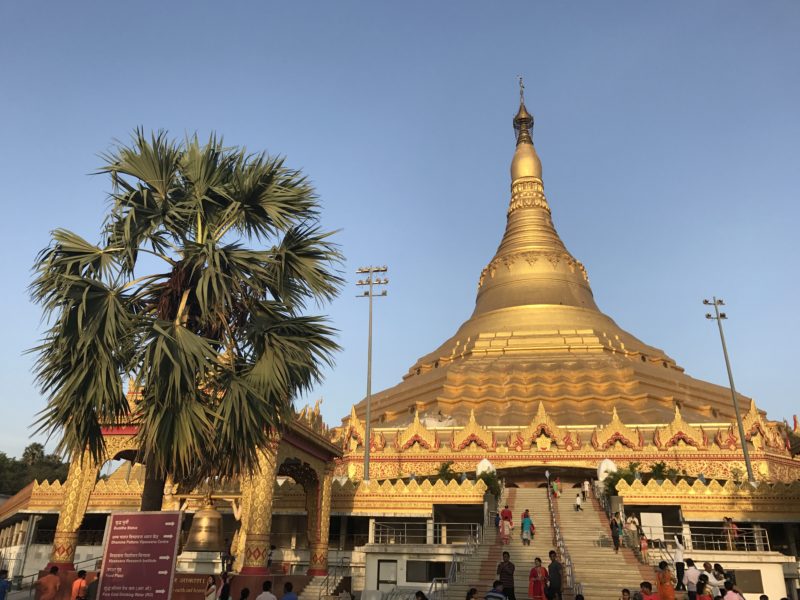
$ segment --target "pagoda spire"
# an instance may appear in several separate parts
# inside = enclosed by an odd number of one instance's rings
[[[511,198],[507,214],[506,230],[494,258],[482,272],[474,315],[499,309],[533,305],[564,305],[597,310],[583,265],[570,254],[554,227],[551,216],[551,210],[545,195],[542,177],[542,165],[533,143],[533,131],[534,119],[525,106],[524,83],[520,77],[520,104],[513,121],[516,140],[516,146],[511,163]]]

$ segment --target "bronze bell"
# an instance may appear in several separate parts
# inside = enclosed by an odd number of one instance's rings
[[[183,549],[192,552],[220,552],[224,550],[224,540],[222,516],[214,507],[211,499],[207,497],[201,510],[197,511],[194,515],[188,537]]]

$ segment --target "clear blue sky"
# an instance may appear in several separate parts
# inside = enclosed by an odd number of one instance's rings
[[[726,380],[717,331],[703,317],[702,297],[717,294],[728,302],[727,330],[737,387],[779,419],[797,411],[798,281],[798,143],[800,131],[800,3],[730,1],[649,3],[635,2],[134,2],[3,2],[0,6],[0,174],[4,215],[0,223],[3,343],[0,349],[3,423],[0,450],[17,455],[29,441],[28,426],[45,403],[31,383],[32,356],[22,354],[40,335],[39,309],[29,303],[26,291],[34,258],[54,227],[66,227],[95,240],[106,204],[107,180],[89,174],[101,163],[96,155],[137,126],[175,133],[219,131],[229,143],[285,154],[290,165],[303,168],[315,182],[324,204],[324,226],[338,230],[350,285],[328,310],[344,347],[336,366],[310,398],[323,397],[327,421],[336,423],[365,392],[366,304],[354,297],[354,268],[369,263],[390,265],[390,295],[376,306],[374,390],[394,385],[414,360],[446,339],[472,311],[479,272],[494,253],[505,223],[518,75],[526,76],[528,107],[536,116],[535,140],[556,225],[569,250],[586,265],[599,306],[638,338],[666,350],[693,376],[724,384]]]

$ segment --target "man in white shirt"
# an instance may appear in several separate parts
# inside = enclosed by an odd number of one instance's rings
[[[588,479],[587,479],[583,481],[582,488],[583,499],[585,502],[588,498],[590,493],[590,483]]]
[[[683,581],[684,577],[684,547],[678,535],[674,535],[675,546],[674,557],[674,563],[676,574],[677,583],[676,587],[676,591],[685,591],[686,587]]]
[[[683,579],[683,582],[686,587],[689,600],[697,600],[697,583],[701,574],[701,572],[696,568],[693,560],[689,558],[685,559],[686,569]]]
[[[271,580],[265,580],[262,585],[262,593],[257,596],[255,600],[277,600],[276,596],[271,592],[272,584]]]
[[[712,564],[708,562],[704,562],[703,567],[704,571],[708,578],[708,583],[712,588],[712,596],[715,597],[719,596],[721,590],[724,586],[724,579],[722,580],[718,579],[713,570]]]

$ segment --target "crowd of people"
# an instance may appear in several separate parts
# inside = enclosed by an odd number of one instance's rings
[[[213,576],[208,577],[205,593],[205,600],[235,600],[231,594],[231,577],[226,571],[221,574],[218,586],[217,579]],[[255,596],[255,600],[278,600],[272,589],[272,580],[265,580],[262,584],[262,592]],[[283,594],[280,600],[298,600],[298,596],[294,590],[292,582],[286,581],[283,587]],[[239,593],[239,600],[249,600],[251,597],[251,590],[245,586]]]
[[[549,564],[545,568],[541,558],[536,557],[529,573],[527,596],[522,596],[534,600],[562,600],[563,568],[555,551],[549,551]],[[491,589],[484,594],[484,600],[517,600],[517,593],[515,587],[515,564],[511,562],[509,552],[503,552],[501,561],[497,566],[496,572],[497,578],[493,583]],[[478,600],[479,593],[477,588],[471,588],[466,595],[466,600]]]

